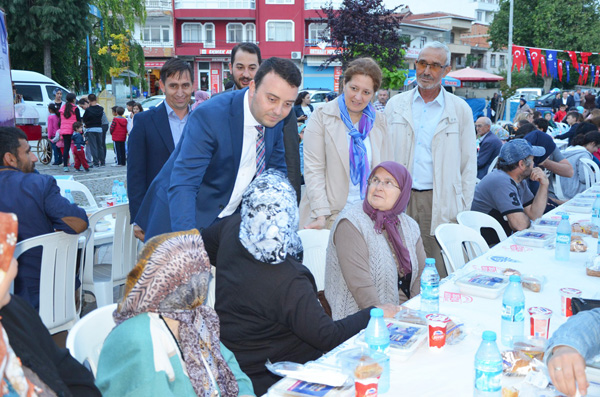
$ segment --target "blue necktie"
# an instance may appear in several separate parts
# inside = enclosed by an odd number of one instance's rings
[[[256,172],[255,176],[259,176],[263,172],[265,168],[265,153],[264,132],[264,128],[261,124],[255,127],[257,131],[256,146]]]

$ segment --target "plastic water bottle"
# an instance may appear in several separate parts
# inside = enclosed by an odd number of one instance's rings
[[[72,204],[76,203],[75,202],[70,189],[65,189],[65,198]]]
[[[118,192],[119,182],[116,178],[113,182],[111,193],[113,200],[117,201],[118,199]]]
[[[118,192],[120,201],[118,202],[122,203],[126,203],[128,202],[127,191],[125,187],[124,186],[124,182],[119,182]]]
[[[439,313],[439,284],[440,278],[435,265],[435,258],[427,258],[425,262],[425,267],[421,276],[421,311],[428,313]]]
[[[479,348],[476,353],[474,366],[475,368],[474,397],[501,397],[501,383],[503,367],[502,357],[496,343],[496,333],[492,331],[484,331],[482,337],[482,341]]]
[[[563,214],[560,222],[557,228],[557,232],[555,248],[555,259],[559,261],[569,261],[570,252],[571,236],[571,226],[569,220],[569,215]]]
[[[511,275],[509,279],[510,282],[505,291],[503,296],[502,303],[503,307],[501,325],[501,335],[503,346],[512,347],[514,338],[524,337],[524,323],[525,299],[520,276],[516,275]]]
[[[600,194],[597,194],[597,195],[592,207],[592,213],[591,222],[593,226],[600,227]]]
[[[377,351],[386,355],[387,359],[383,366],[383,373],[380,378],[378,386],[379,393],[383,393],[387,392],[389,388],[390,366],[389,358],[390,334],[383,316],[384,314],[383,309],[377,308],[373,308],[370,312],[371,317],[365,331],[365,341],[371,350]]]

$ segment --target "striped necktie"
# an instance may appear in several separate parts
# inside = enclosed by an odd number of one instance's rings
[[[265,153],[264,132],[264,128],[261,124],[255,127],[257,131],[256,144],[256,172],[255,176],[259,176],[263,172],[265,168]]]

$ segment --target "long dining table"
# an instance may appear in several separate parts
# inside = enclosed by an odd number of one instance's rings
[[[473,270],[495,271],[504,268],[516,269],[524,275],[533,275],[543,281],[541,292],[535,292],[525,289],[525,335],[530,331],[528,308],[539,306],[551,309],[553,313],[550,322],[549,336],[568,319],[561,315],[561,288],[575,288],[581,290],[583,298],[600,298],[600,278],[586,275],[586,264],[596,253],[598,240],[590,235],[583,238],[588,247],[586,252],[571,252],[569,262],[560,262],[555,259],[554,239],[547,247],[534,247],[518,244],[512,235],[443,280],[440,286],[440,312],[464,324],[466,336],[459,344],[448,345],[441,351],[430,351],[426,341],[408,358],[390,353],[390,390],[383,396],[473,396],[474,368],[474,357],[481,342],[482,332],[486,330],[496,331],[498,345],[501,351],[509,349],[501,344],[501,323],[502,295],[494,299],[490,299],[462,293],[455,281]],[[589,208],[585,206],[576,208],[576,212],[568,211],[572,202],[568,202],[543,216],[544,219],[560,219],[563,213],[569,213],[571,223],[590,221],[592,195],[600,192],[600,187],[596,185],[583,194],[586,200],[575,198],[580,203],[589,203]],[[337,352],[356,346],[356,335],[319,360],[325,364],[338,365]],[[503,376],[503,385],[519,387],[525,378]],[[405,303],[408,308],[419,310],[421,297],[417,296]],[[283,394],[270,392],[269,396],[278,396]],[[555,394],[538,394],[550,396]]]

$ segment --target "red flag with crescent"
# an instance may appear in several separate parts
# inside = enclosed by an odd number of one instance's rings
[[[512,69],[513,71],[516,66],[517,71],[520,71],[525,61],[525,52],[524,47],[520,46],[513,46],[512,50],[513,52],[512,57],[513,55],[513,61]]]
[[[582,63],[587,64],[588,62],[589,56],[593,55],[592,54],[591,52],[582,52],[580,53],[581,55]]]
[[[600,66],[597,66],[595,71],[595,75],[594,86],[598,85],[598,81],[600,76]]]
[[[579,71],[579,68],[577,60],[577,56],[575,52],[576,51],[566,51],[570,58],[572,62],[575,69]]]
[[[586,64],[584,64],[582,65],[583,71],[583,77],[582,82],[587,82],[589,71],[590,65]]]
[[[546,61],[544,56],[542,56],[540,57],[541,67],[542,77],[546,77],[547,74]]]
[[[532,67],[535,74],[537,77],[538,72],[538,68],[541,56],[541,49],[531,48],[529,49],[532,63]]]
[[[558,73],[559,81],[561,81],[562,83],[563,67],[563,60],[558,60]]]

